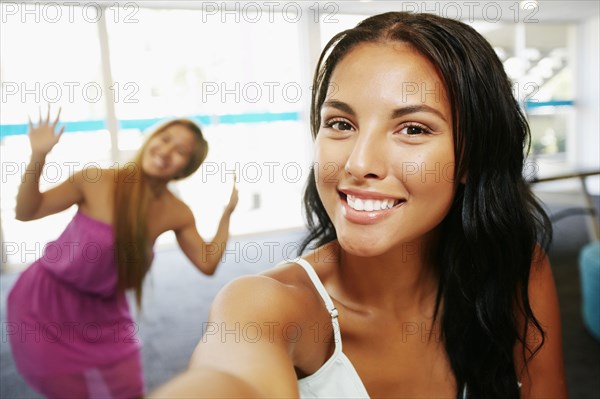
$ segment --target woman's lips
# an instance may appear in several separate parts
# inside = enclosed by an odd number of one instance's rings
[[[398,208],[404,204],[407,200],[395,198],[386,198],[379,196],[379,198],[369,198],[372,196],[362,196],[340,192],[340,197],[342,205],[342,213],[349,222],[360,224],[374,224],[389,216]]]

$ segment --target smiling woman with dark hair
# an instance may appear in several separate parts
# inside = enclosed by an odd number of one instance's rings
[[[566,398],[558,304],[551,269],[545,254],[551,237],[550,222],[521,175],[529,137],[528,125],[511,91],[511,84],[491,46],[476,31],[464,23],[427,14],[389,13],[367,18],[356,27],[334,36],[321,54],[313,86],[311,123],[315,144],[315,164],[306,188],[305,203],[309,232],[302,249],[315,248],[297,260],[256,276],[237,279],[222,290],[213,305],[209,321],[225,331],[241,331],[237,334],[206,334],[194,353],[188,370],[155,393],[160,397],[190,395],[198,397],[230,396],[265,397],[523,398]],[[250,325],[257,334],[246,335]]]

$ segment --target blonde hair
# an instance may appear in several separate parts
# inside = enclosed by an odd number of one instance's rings
[[[165,122],[154,128],[131,162],[119,167],[116,172],[116,177],[114,199],[114,220],[113,225],[116,255],[118,270],[118,287],[122,290],[133,288],[137,305],[141,308],[142,288],[142,283],[151,263],[151,250],[148,245],[147,222],[147,214],[151,196],[150,186],[147,177],[142,169],[142,159],[149,142],[157,135],[174,125],[180,125],[189,129],[195,136],[195,144],[187,164],[183,169],[173,180],[182,179],[189,176],[195,172],[206,158],[208,151],[208,144],[204,138],[201,129],[194,121],[187,119],[174,119]]]

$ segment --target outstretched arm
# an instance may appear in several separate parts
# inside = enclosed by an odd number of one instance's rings
[[[70,176],[67,180],[56,187],[42,194],[39,189],[39,183],[47,155],[59,140],[64,130],[64,126],[57,134],[55,130],[59,120],[60,109],[54,121],[50,122],[50,107],[45,120],[40,114],[39,122],[36,127],[29,119],[29,136],[31,148],[31,159],[23,176],[18,192],[15,213],[18,220],[24,221],[36,219],[59,212],[82,200],[83,196],[79,185],[80,179],[79,175]]]
[[[291,398],[298,397],[297,381],[292,360],[293,344],[286,338],[285,329],[297,315],[297,307],[288,292],[290,288],[268,277],[262,276],[249,276],[237,279],[226,286],[217,296],[212,306],[208,322],[204,324],[204,334],[193,355],[188,369],[152,393],[149,397],[162,398]]]
[[[176,237],[180,247],[193,264],[202,272],[208,275],[212,275],[215,271],[224,253],[229,237],[229,230],[230,218],[238,202],[238,194],[234,183],[229,202],[223,213],[215,236],[211,242],[205,242],[199,234],[197,230],[194,217],[191,211],[186,206],[186,223],[180,228],[175,231]]]

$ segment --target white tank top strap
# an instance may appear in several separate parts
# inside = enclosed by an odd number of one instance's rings
[[[331,316],[334,334],[335,344],[335,353],[342,351],[342,344],[341,335],[338,318],[338,311],[333,302],[311,264],[307,261],[301,258],[299,258],[294,260],[294,262],[301,266],[306,272],[324,302],[328,312]]]

